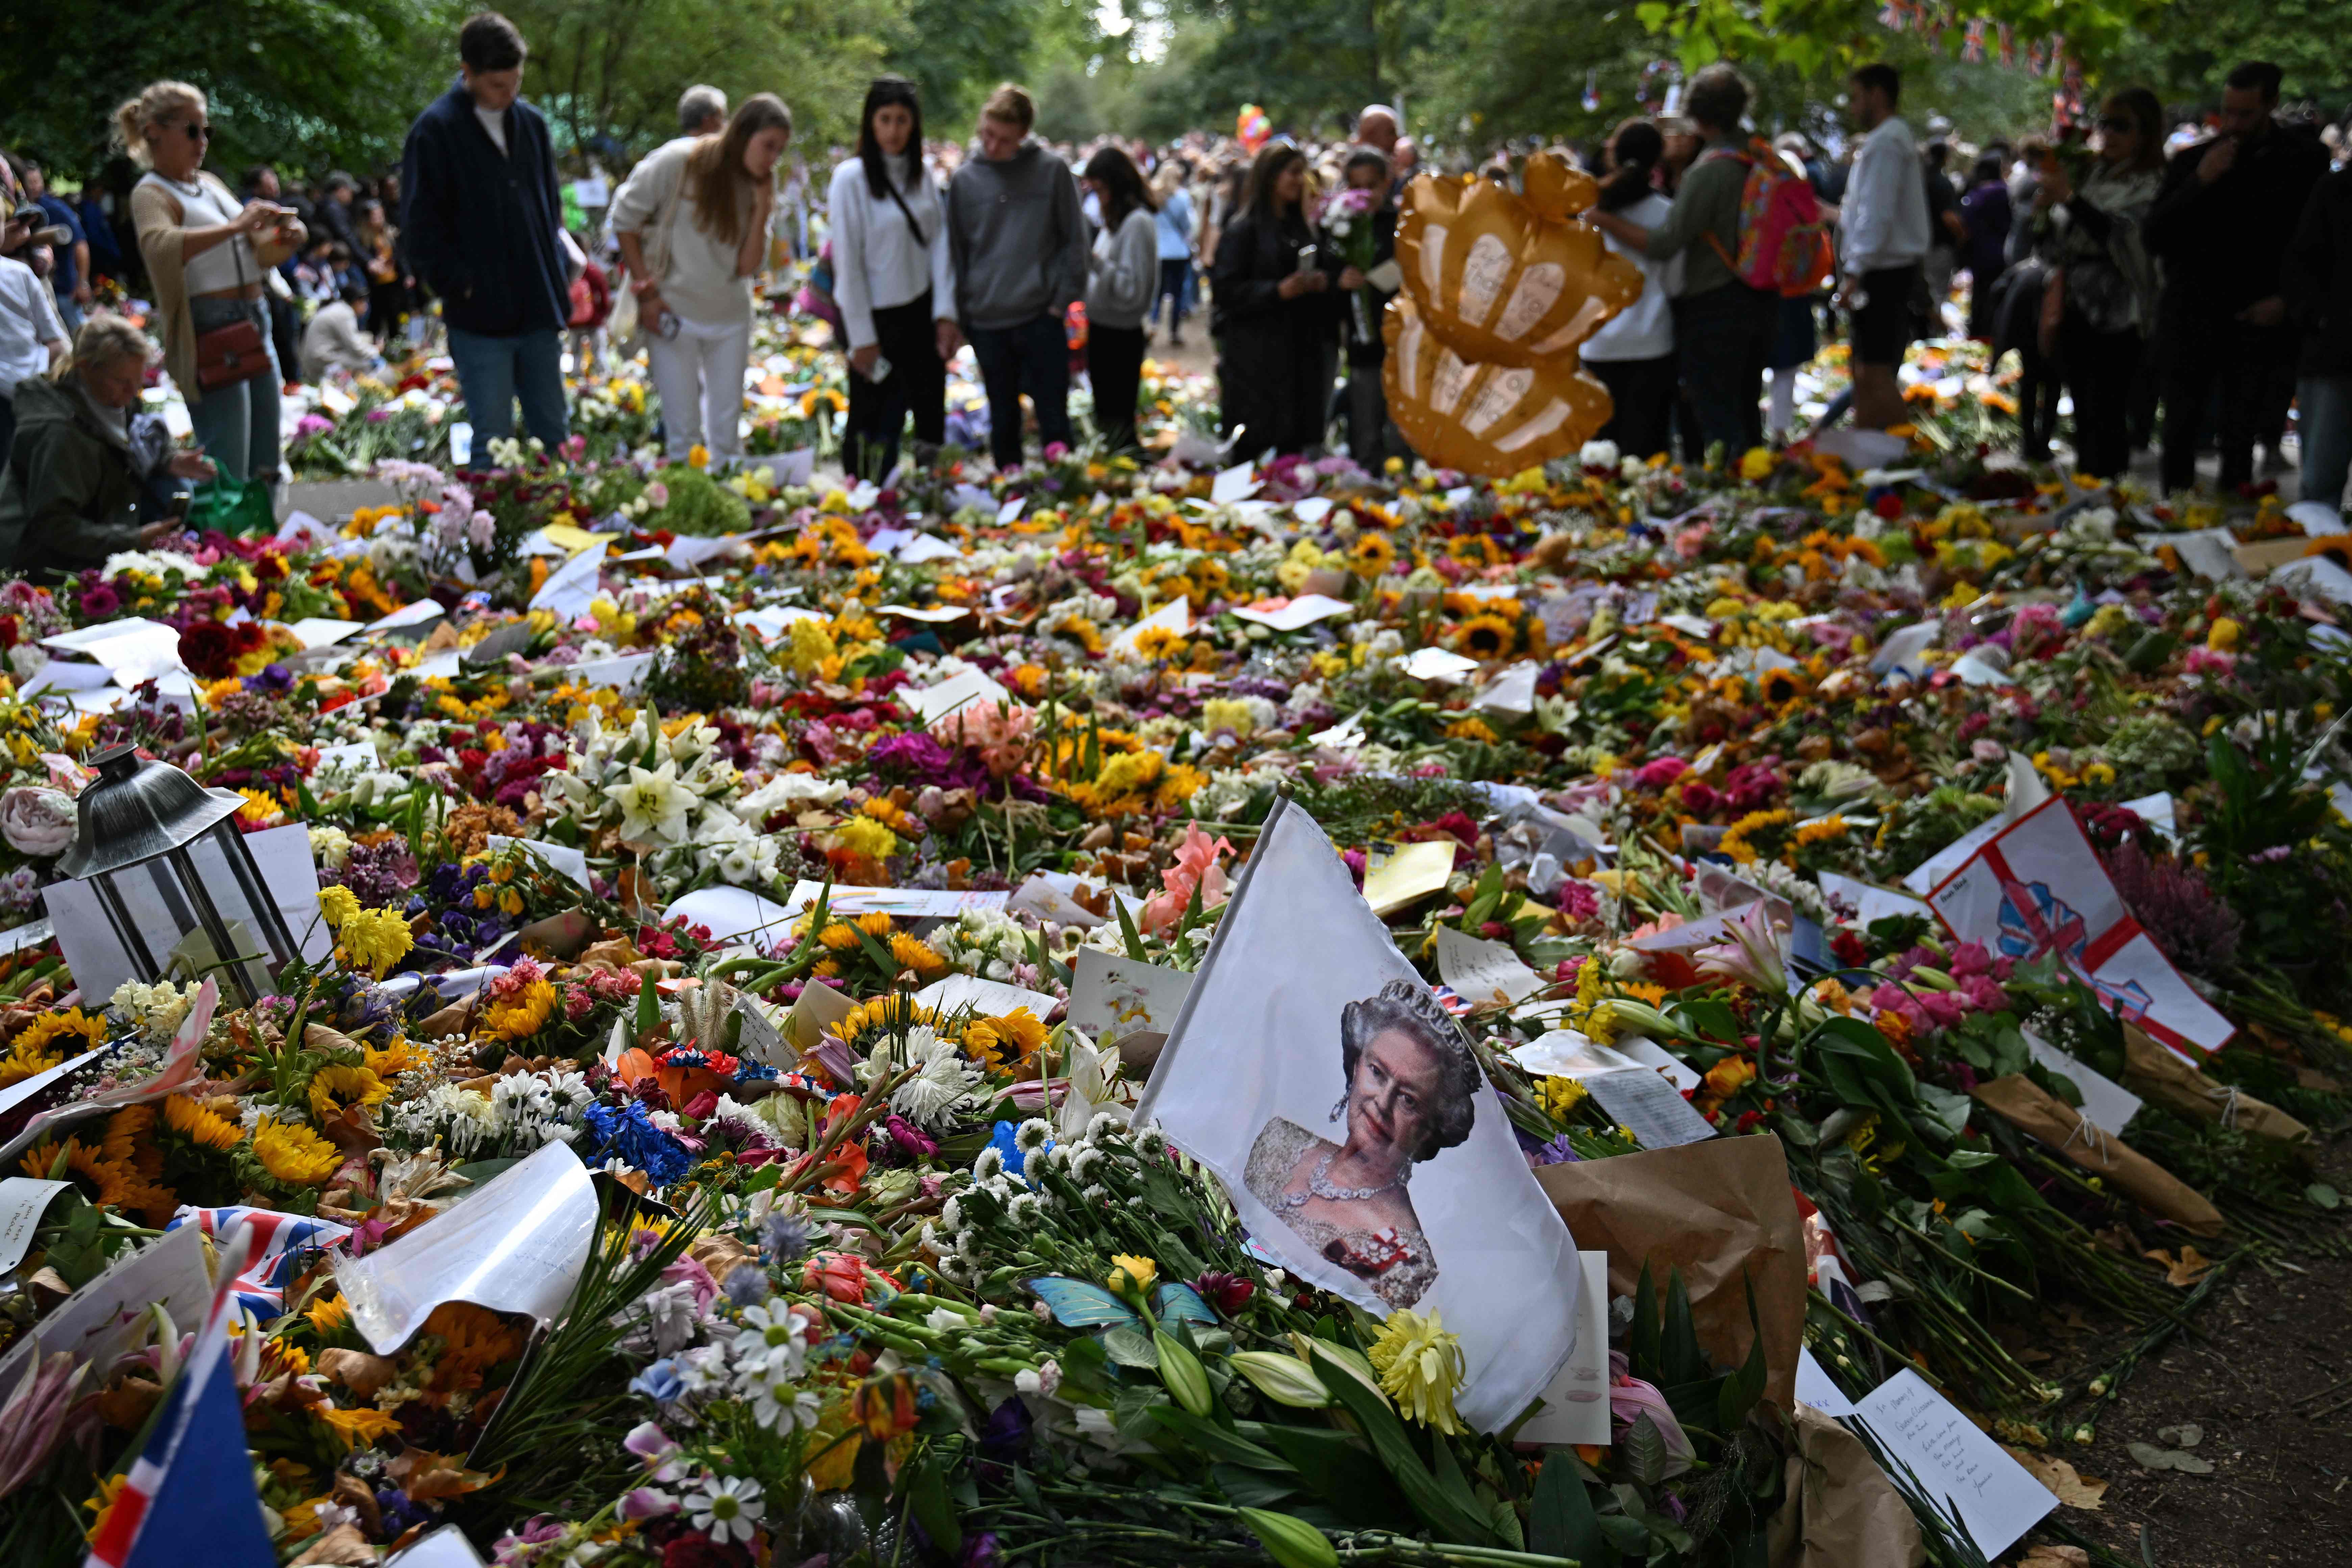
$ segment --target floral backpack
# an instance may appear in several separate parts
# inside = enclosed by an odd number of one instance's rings
[[[1778,152],[1759,137],[1743,153],[1721,149],[1719,155],[1738,158],[1748,166],[1738,211],[1737,257],[1725,253],[1721,242],[1710,235],[1709,239],[1728,268],[1750,287],[1788,299],[1814,293],[1824,286],[1834,270],[1834,250],[1817,195],[1807,178],[1792,170]]]

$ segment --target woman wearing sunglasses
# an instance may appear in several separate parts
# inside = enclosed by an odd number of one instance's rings
[[[276,482],[279,478],[279,369],[274,356],[264,288],[265,271],[298,249],[306,233],[291,209],[262,199],[242,204],[221,180],[203,169],[210,132],[205,96],[188,83],[163,81],[151,84],[115,111],[116,136],[133,161],[148,171],[131,192],[131,205],[142,256],[152,283],[166,368],[186,401],[197,440],[221,472],[236,479]]]
[[[2055,353],[2073,398],[2077,468],[2103,479],[2122,474],[2129,465],[2128,412],[2135,383],[2142,374],[2155,315],[2158,279],[2140,229],[2163,178],[2162,109],[2150,90],[2135,87],[2114,94],[2100,111],[2096,159],[2076,186],[2074,174],[2054,153],[2046,163],[2036,198],[2036,253],[2056,267],[2062,308],[2051,334],[2051,310],[2045,302],[2042,348]]]

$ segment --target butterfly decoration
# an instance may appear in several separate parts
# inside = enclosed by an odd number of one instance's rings
[[[1047,1305],[1056,1321],[1068,1329],[1087,1329],[1098,1327],[1140,1328],[1143,1319],[1127,1301],[1102,1286],[1066,1277],[1047,1276],[1027,1280],[1028,1288]],[[1165,1281],[1158,1286],[1152,1303],[1154,1315],[1162,1321],[1182,1321],[1214,1326],[1220,1320],[1191,1285]]]

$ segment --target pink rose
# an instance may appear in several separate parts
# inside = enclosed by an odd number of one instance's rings
[[[0,835],[14,850],[29,857],[45,858],[59,855],[74,843],[78,821],[74,800],[62,791],[35,784],[9,788],[0,798]]]

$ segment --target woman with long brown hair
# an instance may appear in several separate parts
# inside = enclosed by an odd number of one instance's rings
[[[698,444],[719,460],[740,457],[740,421],[751,324],[751,280],[764,260],[775,196],[774,172],[792,133],[791,111],[775,95],[761,93],[744,100],[720,132],[669,142],[640,162],[614,197],[611,218],[638,307],[639,327],[660,401],[669,458],[683,458]]]
[[[1307,205],[1307,163],[1300,149],[1287,142],[1273,142],[1257,153],[1239,207],[1220,237],[1213,261],[1212,332],[1217,343],[1223,428],[1228,438],[1244,432],[1239,450],[1252,457],[1267,449],[1292,455],[1321,444],[1334,380],[1326,349],[1336,344],[1339,315],[1332,290],[1353,289],[1361,277],[1322,253]]]
[[[1157,200],[1129,153],[1113,142],[1098,150],[1086,164],[1080,182],[1100,203],[1101,230],[1089,255],[1087,361],[1097,429],[1108,449],[1118,453],[1137,447],[1136,416],[1146,337],[1144,324],[1160,280]]]

